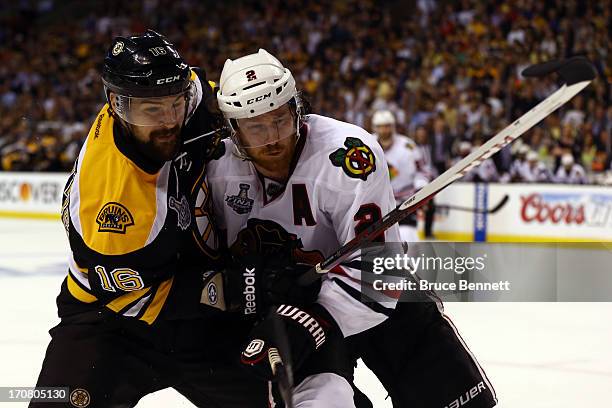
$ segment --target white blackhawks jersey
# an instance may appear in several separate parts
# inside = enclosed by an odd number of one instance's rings
[[[538,162],[532,166],[527,161],[519,170],[519,174],[522,182],[533,183],[543,183],[550,182],[552,178],[551,173],[543,162]]]
[[[383,153],[387,162],[391,184],[396,199],[400,202],[410,197],[414,192],[427,184],[429,180],[421,154],[415,143],[409,137],[399,134],[393,134],[392,139],[392,145]]]
[[[389,179],[388,169],[380,146],[372,135],[357,126],[318,115],[307,115],[296,150],[297,159],[286,185],[281,185],[258,174],[250,161],[241,160],[233,154],[233,143],[228,139],[224,156],[207,164],[207,176],[214,204],[214,212],[219,228],[226,231],[228,247],[232,245],[238,234],[247,224],[248,219],[270,220],[279,224],[289,233],[301,240],[304,251],[318,251],[322,258],[327,257],[355,236],[356,232],[368,226],[395,208],[395,202]],[[360,303],[359,270],[343,266],[333,270],[324,279],[318,301],[334,317],[345,336],[359,333],[384,321],[395,300],[390,298],[384,305]],[[400,242],[398,227],[394,225],[383,234],[386,242]]]
[[[586,174],[584,169],[581,165],[574,163],[568,172],[563,165],[559,167],[555,176],[555,183],[574,184],[587,184],[587,179]]]

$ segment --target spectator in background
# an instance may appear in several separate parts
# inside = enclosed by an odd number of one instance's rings
[[[414,141],[416,144],[416,148],[418,151],[422,162],[422,166],[421,171],[425,174],[435,174],[434,171],[431,143],[428,137],[427,129],[423,126],[418,126],[415,131],[414,136]]]
[[[432,153],[432,162],[437,174],[441,174],[448,168],[450,161],[450,154],[452,142],[452,139],[445,123],[443,116],[439,114],[434,120],[433,125],[433,133],[431,139],[431,145],[430,150]]]
[[[526,163],[521,167],[519,175],[521,182],[530,183],[549,183],[552,179],[552,174],[545,164],[539,161],[539,155],[534,151],[530,150],[526,156]]]
[[[572,107],[565,114],[562,121],[562,125],[570,125],[575,128],[583,124],[585,116],[584,111],[582,107],[583,103],[582,95],[577,95],[570,103]]]
[[[430,0],[415,2],[388,1],[384,2],[349,0],[322,5],[316,2],[299,3],[279,0],[241,2],[240,7],[229,7],[223,2],[153,0],[141,2],[110,0],[103,2],[79,2],[78,10],[69,2],[30,1],[6,2],[0,17],[0,155],[9,154],[12,168],[35,169],[28,152],[22,149],[31,139],[40,144],[39,123],[55,122],[62,167],[69,171],[75,141],[69,129],[76,123],[88,124],[100,107],[101,87],[96,79],[100,62],[94,50],[102,49],[112,36],[157,27],[183,48],[187,59],[203,67],[214,80],[226,58],[253,52],[263,45],[291,65],[299,86],[319,112],[363,126],[376,108],[391,109],[396,115],[398,132],[413,135],[418,126],[432,127],[430,147],[436,146],[436,117],[444,117],[445,132],[453,139],[485,140],[544,98],[556,87],[555,77],[527,81],[519,75],[522,68],[534,62],[587,54],[601,75],[578,97],[547,118],[541,126],[545,135],[527,147],[537,151],[550,170],[558,168],[562,154],[571,150],[576,161],[580,161],[583,132],[580,124],[590,124],[594,143],[608,158],[612,157],[612,102],[609,30],[612,6],[610,0],[571,3],[563,2],[505,2],[468,0],[445,2]],[[452,143],[445,144],[444,152],[431,150],[433,166],[440,172],[445,171],[453,156]],[[494,158],[500,172],[509,170],[510,149],[505,149]],[[598,165],[586,169],[590,172],[602,171]],[[443,166],[441,156],[449,157]]]
[[[504,176],[502,180],[504,181],[521,182],[523,179],[522,175],[524,171],[523,168],[525,166],[527,153],[529,152],[529,148],[527,145],[520,143],[516,151],[516,155],[513,161],[509,171],[508,175]]]
[[[591,171],[593,170],[593,166],[598,149],[595,144],[592,132],[589,126],[584,125],[585,131],[582,140],[582,145],[580,149],[580,161],[586,170]]]
[[[587,182],[585,171],[581,165],[574,162],[574,158],[571,153],[565,153],[561,159],[561,165],[557,171],[555,176],[555,180],[557,183],[570,184],[586,184]]]

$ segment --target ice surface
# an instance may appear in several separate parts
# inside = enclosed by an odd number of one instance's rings
[[[612,303],[447,303],[446,310],[472,351],[478,358],[496,389],[501,407],[609,407],[612,385]],[[34,386],[49,338],[47,331],[57,322],[55,300],[66,271],[67,240],[60,221],[0,220],[0,367],[0,386]],[[356,373],[356,383],[372,399],[375,407],[391,407],[390,399],[385,401],[386,393],[369,370],[361,364]],[[173,390],[164,390],[144,397],[137,407],[192,407],[189,402]],[[26,407],[25,403],[0,403],[2,407]]]

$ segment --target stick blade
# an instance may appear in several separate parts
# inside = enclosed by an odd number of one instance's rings
[[[578,56],[563,60],[553,60],[542,63],[532,65],[523,70],[521,74],[525,77],[542,77],[550,74],[554,72],[558,73],[563,79],[568,86],[580,82],[594,79],[596,76],[596,71],[594,65],[586,58],[581,56]]]
[[[497,212],[506,204],[509,199],[509,197],[506,193],[502,199],[496,206],[489,211],[490,214],[493,214]]]

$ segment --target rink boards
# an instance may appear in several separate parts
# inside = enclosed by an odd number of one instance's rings
[[[436,195],[435,202],[439,207],[436,213],[433,231],[436,239],[454,241],[500,242],[612,242],[612,188],[600,186],[574,186],[554,184],[496,184],[456,183]],[[59,219],[63,190],[68,177],[68,173],[22,173],[0,172],[0,217],[37,218]],[[494,214],[482,214],[445,208],[444,205],[481,209],[492,208],[506,195],[508,199],[504,206]],[[420,229],[422,235],[423,228],[421,216]]]
[[[612,242],[612,188],[602,186],[576,186],[553,184],[497,184],[455,183],[438,194],[435,199],[436,205],[440,207],[436,212],[433,228],[435,239],[451,241],[503,242]],[[445,209],[443,205],[450,205],[483,210],[495,207],[507,195],[508,199],[498,212],[491,214]],[[422,234],[423,221],[420,216],[420,229]]]

